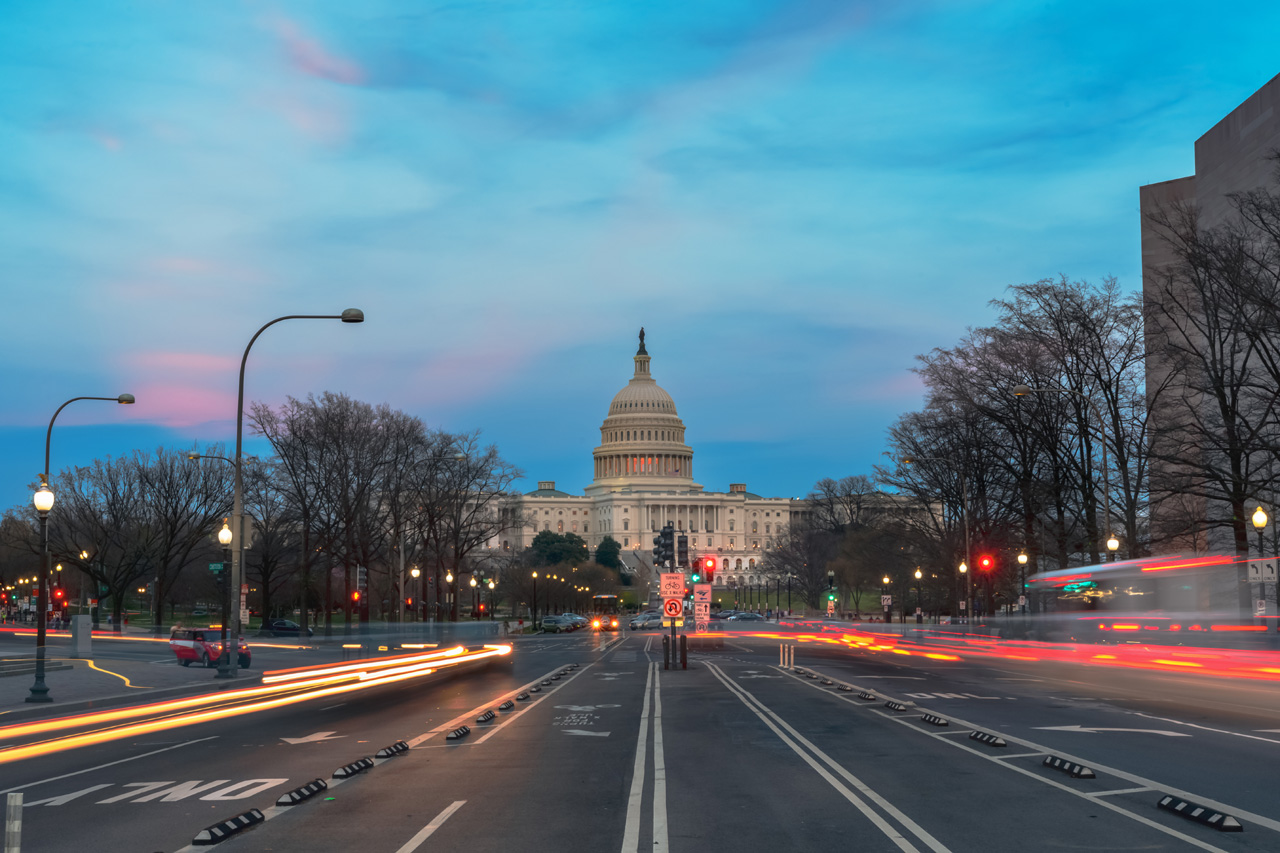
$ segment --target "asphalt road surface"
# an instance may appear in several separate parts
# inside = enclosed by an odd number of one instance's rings
[[[1280,851],[1280,811],[1272,767],[1280,758],[1280,690],[1269,684],[1026,661],[977,664],[800,645],[794,668],[780,666],[779,636],[755,638],[753,624],[728,637],[720,649],[692,652],[687,670],[665,670],[657,632],[598,637],[583,634],[519,639],[512,662],[432,681],[415,681],[0,765],[0,789],[24,792],[23,851],[174,851],[186,848],[201,829],[255,808],[266,820],[217,845],[223,851],[624,851],[760,851],[799,850],[918,851]],[[1156,805],[1165,795],[1203,809],[1238,820],[1244,831],[1227,832]],[[333,779],[333,771],[401,740],[412,748],[345,779]],[[274,806],[279,795],[319,778],[329,787],[297,806]],[[1071,776],[1072,764],[1090,768],[1093,778]],[[464,724],[471,733],[454,740],[446,735]],[[492,708],[493,721],[475,720]]]

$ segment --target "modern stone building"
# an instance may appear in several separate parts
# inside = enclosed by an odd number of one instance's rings
[[[1195,141],[1195,174],[1139,187],[1144,299],[1149,305],[1176,259],[1153,218],[1180,205],[1194,207],[1198,227],[1209,230],[1232,219],[1231,194],[1274,184],[1278,163],[1273,157],[1280,148],[1280,75],[1267,83]],[[1182,551],[1199,552],[1231,550],[1230,533],[1220,527],[1197,527],[1196,519],[1220,519],[1224,508],[1214,506],[1187,490],[1153,506],[1151,516],[1152,549],[1157,552]],[[1187,387],[1171,387],[1161,392],[1161,402],[1152,405],[1151,395],[1164,385],[1170,370],[1159,354],[1148,319],[1149,352],[1146,367],[1152,433],[1159,433],[1164,425],[1177,422],[1187,408],[1212,404]],[[1177,452],[1164,454],[1193,460],[1195,454],[1206,452],[1194,440],[1165,432],[1169,445],[1155,449],[1177,448]],[[1151,483],[1178,482],[1179,466],[1151,460]]]
[[[579,534],[593,550],[606,535],[622,544],[622,558],[628,572],[650,577],[654,536],[667,523],[688,537],[691,559],[714,556],[719,567],[714,577],[717,586],[761,583],[762,558],[788,523],[806,511],[804,500],[781,497],[766,498],[748,491],[745,483],[730,484],[728,492],[711,492],[694,481],[694,450],[686,441],[686,428],[669,393],[654,381],[642,329],[631,380],[612,398],[600,430],[600,442],[592,452],[594,479],[579,495],[557,489],[554,481],[541,481],[538,488],[522,496],[512,514],[524,520],[491,544],[496,549],[508,550],[528,547],[538,531]]]

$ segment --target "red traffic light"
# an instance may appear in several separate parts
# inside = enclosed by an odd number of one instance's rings
[[[709,570],[714,569],[715,565],[715,559],[710,557],[705,559],[705,567]]]
[[[54,591],[54,597],[59,600],[63,599],[64,595],[64,590],[60,588],[56,588]]]
[[[352,592],[352,602],[358,602],[360,598],[360,593],[358,590]]]
[[[979,562],[980,568],[985,571],[988,571],[992,569],[994,565],[994,559],[990,556],[984,555],[980,557]]]

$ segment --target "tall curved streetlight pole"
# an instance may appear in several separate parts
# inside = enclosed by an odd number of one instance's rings
[[[235,475],[233,505],[233,533],[235,537],[234,556],[231,577],[231,594],[233,599],[231,627],[228,637],[229,647],[237,652],[230,656],[227,677],[235,678],[238,672],[238,643],[241,630],[241,614],[236,597],[242,586],[244,547],[243,473],[242,459],[244,390],[246,365],[251,348],[261,334],[271,326],[283,321],[295,319],[339,320],[344,323],[363,323],[365,314],[359,309],[350,308],[337,315],[288,315],[276,318],[260,327],[250,340],[244,351],[239,372],[236,427]]]
[[[38,580],[37,597],[37,628],[36,667],[34,681],[26,701],[33,703],[51,702],[45,680],[48,591],[48,579],[50,571],[51,555],[49,550],[47,517],[55,502],[55,495],[49,487],[51,438],[54,422],[63,409],[72,402],[83,400],[95,400],[115,402],[124,405],[132,404],[136,401],[132,394],[121,394],[115,397],[80,396],[69,399],[57,408],[47,428],[43,471],[40,475],[41,487],[34,495],[34,504],[40,518],[42,548],[44,559],[41,564]]]

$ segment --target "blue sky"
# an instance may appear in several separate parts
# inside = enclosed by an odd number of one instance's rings
[[[0,412],[0,507],[28,501],[49,416],[69,396],[136,394],[135,407],[79,402],[62,413],[54,434],[54,469],[140,448],[233,440],[238,355],[259,325],[280,314],[365,310],[362,327],[312,321],[280,324],[255,344],[248,371],[248,399],[271,401],[330,390],[403,409],[447,430],[479,429],[529,475],[577,492],[590,481],[592,448],[611,396],[629,379],[637,329],[644,324],[655,377],[674,396],[695,451],[695,479],[715,491],[742,480],[762,495],[803,495],[818,478],[870,471],[894,417],[921,404],[912,359],[990,320],[988,302],[1010,284],[1064,274],[1140,287],[1137,186],[1191,173],[1194,140],[1280,70],[1273,44],[1280,17],[1276,3],[1240,3],[1216,20],[1199,3],[861,2],[523,3],[0,2],[0,252],[6,309],[0,316],[6,406]]]

